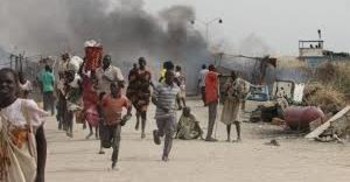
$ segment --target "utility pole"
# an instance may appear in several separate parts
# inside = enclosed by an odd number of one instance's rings
[[[222,24],[223,22],[224,21],[220,18],[219,17],[212,19],[208,21],[202,21],[197,19],[195,20],[190,21],[190,23],[194,25],[197,22],[199,22],[205,26],[205,36],[207,43],[208,41],[208,45],[210,44],[210,40],[208,39],[210,39],[209,30],[211,24],[217,22],[218,24]]]

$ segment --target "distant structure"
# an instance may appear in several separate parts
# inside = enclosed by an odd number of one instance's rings
[[[310,69],[314,69],[320,65],[320,64],[331,61],[350,61],[350,57],[349,53],[346,53],[342,52],[338,53],[324,49],[324,40],[322,40],[322,37],[321,30],[318,30],[318,34],[319,38],[318,40],[299,40],[299,60],[307,62],[307,64]]]

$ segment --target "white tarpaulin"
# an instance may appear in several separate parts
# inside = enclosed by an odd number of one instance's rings
[[[299,103],[301,103],[303,98],[303,94],[305,86],[305,84],[301,83],[299,84],[295,84],[294,88],[293,101]]]

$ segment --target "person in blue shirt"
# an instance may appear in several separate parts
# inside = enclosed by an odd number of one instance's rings
[[[45,66],[45,70],[40,76],[40,81],[42,85],[43,98],[44,110],[46,111],[51,110],[51,114],[54,115],[55,111],[54,100],[54,94],[55,82],[55,78],[49,65],[47,65]]]

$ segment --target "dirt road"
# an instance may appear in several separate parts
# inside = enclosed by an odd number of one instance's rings
[[[225,128],[222,123],[218,123],[217,137],[222,142],[214,143],[208,143],[201,141],[176,141],[168,163],[160,162],[162,147],[153,145],[151,133],[155,126],[154,120],[149,119],[147,129],[147,138],[141,141],[139,132],[133,130],[135,120],[131,120],[123,129],[122,136],[120,158],[117,170],[110,170],[111,150],[107,150],[106,155],[97,155],[99,142],[93,139],[85,140],[88,130],[83,131],[81,125],[76,126],[74,139],[67,138],[64,133],[58,130],[54,118],[47,120],[46,130],[49,146],[49,152],[47,168],[47,182],[61,182],[65,181],[74,182],[154,182],[162,181],[171,182],[230,182],[234,181],[251,182],[297,182],[301,181],[312,182],[327,182],[332,181],[341,182],[350,181],[350,145],[328,144],[307,141],[293,134],[287,134],[282,128],[263,124],[255,124],[243,123],[243,143],[225,143]],[[207,122],[207,108],[202,108],[200,101],[189,101],[190,105],[201,122],[202,127],[206,130]],[[272,139],[277,139],[281,146],[277,147],[264,145]],[[154,109],[152,105],[149,118],[154,115]]]

